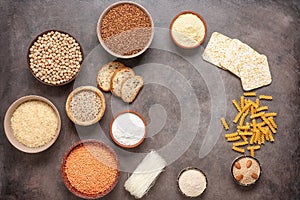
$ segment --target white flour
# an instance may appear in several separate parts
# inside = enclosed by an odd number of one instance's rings
[[[174,22],[172,28],[172,33],[175,40],[181,45],[182,45],[186,47],[192,47],[198,44],[204,38],[205,34],[205,26],[201,19],[197,16],[193,14],[183,14],[178,17]]]
[[[179,186],[181,191],[186,195],[190,197],[196,197],[203,193],[206,187],[206,179],[204,175],[199,171],[194,169],[190,169],[182,173],[178,181]]]
[[[137,144],[143,137],[144,136],[146,127],[143,121],[140,117],[133,113],[125,113],[120,115],[114,120],[114,121],[112,125],[112,134],[115,139],[121,144],[131,146]]]

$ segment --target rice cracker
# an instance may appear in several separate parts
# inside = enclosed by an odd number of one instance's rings
[[[203,55],[202,53],[202,58],[208,62],[209,62],[221,68],[226,70],[226,68],[222,67],[220,63],[225,57],[226,52],[230,43],[232,39],[220,33],[216,32],[212,33],[211,37],[205,49]]]
[[[244,63],[242,67],[239,72],[243,88],[246,91],[252,90],[263,86],[269,85],[272,81],[271,75],[268,63],[267,58],[265,55],[262,55],[258,56],[254,59],[252,59],[252,62]]]
[[[225,57],[220,63],[223,68],[225,68],[237,76],[240,77],[240,72],[238,71],[242,70],[242,67],[247,63],[254,62],[252,61],[257,59],[256,58],[260,56],[260,54],[256,52],[256,51],[246,44],[236,39],[232,39],[230,43],[226,52]]]

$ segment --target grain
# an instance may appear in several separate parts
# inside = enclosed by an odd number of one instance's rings
[[[102,106],[102,102],[101,99],[95,92],[87,90],[83,90],[83,91],[76,93],[71,100],[70,104],[71,112],[76,120],[83,122],[88,122],[93,120],[97,118],[97,117],[101,111]]]
[[[28,147],[36,148],[44,145],[50,142],[55,136],[58,129],[59,124],[59,120],[57,115],[51,106],[44,102],[36,100],[31,100],[33,101],[28,101],[21,104],[14,112],[11,119],[11,125],[13,132],[14,136],[19,142]]]
[[[65,162],[64,168],[64,172],[70,184],[80,192],[84,194],[92,195],[99,194],[103,193],[109,190],[114,185],[117,180],[119,175],[118,168],[118,164],[114,156],[107,149],[100,146],[96,144],[86,144],[77,147],[71,151],[67,158]]]
[[[54,85],[61,85],[66,83],[74,78],[77,74],[80,68],[80,65],[83,59],[83,56],[79,45],[73,37],[67,34],[56,31],[50,31],[38,37],[29,50],[29,65],[32,72],[39,80],[47,84]]]
[[[152,31],[152,26],[150,17],[143,10],[137,6],[129,3],[125,3],[116,6],[110,9],[104,16],[100,24],[100,33],[102,38],[109,49],[116,53],[120,55],[133,55],[141,51],[146,46],[149,41],[151,37]]]

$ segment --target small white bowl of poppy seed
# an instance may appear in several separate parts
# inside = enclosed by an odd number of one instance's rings
[[[142,6],[134,2],[128,1],[121,1],[111,5],[104,10],[100,16],[97,25],[97,35],[100,43],[105,50],[110,54],[116,57],[126,59],[133,58],[138,56],[145,52],[150,45],[153,39],[154,33],[154,24],[151,16],[149,12]]]

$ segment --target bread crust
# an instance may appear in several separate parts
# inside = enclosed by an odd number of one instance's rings
[[[122,63],[115,61],[114,61],[112,62],[107,63],[100,67],[100,69],[98,71],[96,78],[97,84],[100,89],[105,92],[109,92],[110,91],[110,87],[111,83],[110,84],[111,78],[114,72],[118,69],[125,67],[126,66]],[[100,77],[100,73],[104,72],[104,70],[109,70],[111,71],[107,73],[110,74],[106,77],[102,77]],[[105,79],[109,79],[104,81],[109,81],[108,87],[107,87],[104,85],[102,85],[101,80],[102,78]],[[109,69],[110,64],[111,65],[115,65],[113,69]]]

